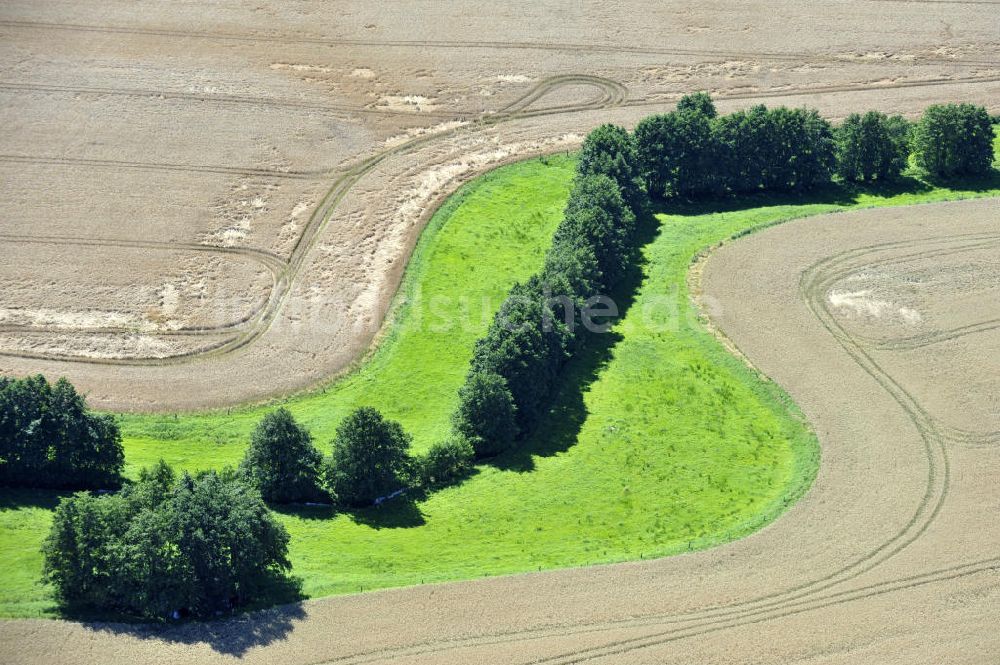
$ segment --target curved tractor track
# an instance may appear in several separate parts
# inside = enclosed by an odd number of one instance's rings
[[[931,258],[1000,246],[1000,234],[977,233],[864,245],[823,258],[803,269],[798,287],[799,296],[820,325],[846,353],[897,404],[920,437],[921,447],[904,454],[921,458],[925,466],[924,491],[903,528],[886,535],[882,542],[831,572],[783,590],[741,602],[721,604],[694,612],[652,614],[612,621],[578,622],[560,627],[473,636],[461,639],[430,640],[396,649],[374,649],[321,661],[329,664],[357,665],[402,660],[436,655],[440,658],[469,649],[525,644],[640,629],[641,636],[625,639],[599,640],[601,644],[517,662],[552,665],[566,665],[610,658],[616,662],[631,662],[631,653],[731,629],[808,613],[890,593],[953,581],[1000,570],[1000,556],[974,559],[965,562],[859,586],[848,585],[900,554],[923,536],[939,516],[948,496],[951,472],[949,445],[972,445],[996,442],[997,432],[981,435],[944,426],[887,370],[869,352],[873,344],[846,331],[833,312],[827,295],[836,282],[863,268],[904,263],[915,258]],[[950,334],[951,338],[988,329],[979,324]],[[944,338],[944,333],[925,343],[932,344]]]
[[[447,130],[413,138],[399,145],[382,151],[343,171],[325,172],[291,172],[206,166],[189,166],[94,160],[9,156],[0,155],[0,161],[41,163],[68,166],[172,170],[297,178],[334,175],[333,182],[304,227],[287,259],[262,250],[222,247],[189,243],[159,243],[134,241],[0,235],[0,241],[116,247],[132,247],[159,250],[190,250],[241,255],[263,264],[272,274],[272,287],[264,304],[242,320],[218,326],[191,327],[147,334],[193,337],[214,337],[230,332],[232,336],[194,351],[154,358],[94,358],[45,353],[0,351],[0,355],[41,360],[55,360],[108,365],[161,365],[185,363],[199,358],[226,354],[249,345],[265,333],[280,311],[309,253],[347,192],[363,177],[388,158],[407,153],[432,141],[489,126],[525,118],[610,108],[625,104],[628,89],[615,81],[591,75],[560,75],[541,80],[522,96],[495,112],[483,115],[471,123]],[[532,107],[561,86],[593,86],[601,93],[596,99],[576,104],[565,104],[548,107]],[[0,332],[45,332],[52,329],[42,326],[0,326]],[[59,328],[59,332],[131,332],[124,328],[103,327],[82,329]]]

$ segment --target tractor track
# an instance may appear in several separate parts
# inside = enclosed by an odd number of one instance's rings
[[[314,210],[286,260],[278,259],[279,264],[273,264],[273,285],[265,305],[249,319],[238,323],[238,328],[232,328],[234,336],[210,347],[158,357],[120,358],[93,358],[58,354],[0,351],[0,356],[18,357],[36,360],[56,360],[91,364],[157,366],[183,363],[206,357],[214,357],[239,350],[259,338],[272,324],[289,296],[294,281],[337,206],[354,184],[388,158],[407,153],[432,141],[518,119],[591,110],[599,110],[621,105],[627,97],[627,89],[617,82],[590,75],[560,75],[541,80],[522,96],[499,111],[481,116],[471,123],[444,131],[413,138],[397,146],[381,151],[342,171],[337,171],[331,187]],[[598,99],[578,104],[538,108],[529,107],[554,89],[565,85],[591,85],[602,91]],[[141,243],[131,241],[68,239],[81,245],[102,246],[142,247],[154,249],[198,248],[202,251],[225,251],[236,253],[254,252],[259,255],[269,254],[256,250],[240,250],[195,244]],[[42,238],[31,240],[25,236],[0,236],[0,239],[18,239],[22,241],[45,242],[67,241],[67,238]],[[184,330],[186,335],[217,334],[221,329]],[[124,162],[127,168],[153,167],[158,166]],[[62,334],[72,329],[58,329]]]
[[[947,452],[948,443],[980,447],[1000,442],[1000,433],[977,434],[942,426],[919,402],[868,354],[861,341],[846,332],[837,322],[829,307],[826,295],[831,286],[857,268],[858,259],[879,252],[927,245],[928,238],[859,247],[818,261],[803,271],[798,291],[813,315],[857,364],[900,406],[920,437],[921,445],[916,453],[923,456],[927,465],[925,490],[906,524],[876,547],[830,573],[797,586],[746,601],[680,614],[656,614],[616,621],[586,622],[552,628],[472,637],[444,642],[430,641],[390,650],[376,649],[320,662],[355,665],[385,661],[404,656],[433,654],[458,649],[609,630],[624,627],[662,626],[667,629],[655,635],[622,640],[529,662],[533,664],[569,664],[658,645],[685,638],[805,612],[886,592],[877,589],[897,590],[897,582],[879,583],[858,589],[837,589],[879,566],[918,540],[936,519],[949,493],[950,463]],[[929,240],[932,245],[961,243],[958,247],[944,247],[891,257],[887,262],[904,262],[920,256],[938,256],[994,246],[1000,234],[969,234]],[[1000,559],[991,559],[915,576],[906,580],[942,575],[944,579],[1000,568]],[[930,580],[900,585],[899,589],[936,581]],[[969,566],[983,566],[971,572],[960,572]]]
[[[717,49],[692,49],[665,47],[637,46],[603,43],[562,43],[522,41],[424,40],[369,40],[317,37],[298,37],[276,34],[245,34],[97,25],[33,21],[1,20],[0,27],[10,28],[134,35],[252,43],[305,44],[328,46],[387,48],[532,50],[579,53],[622,53],[714,58],[722,60],[744,59],[748,58],[775,61],[851,64],[864,61],[845,56],[790,51],[752,52]],[[920,63],[978,66],[1000,66],[997,60],[969,60],[946,57],[926,56],[918,58]]]

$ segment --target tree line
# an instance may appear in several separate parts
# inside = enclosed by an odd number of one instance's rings
[[[406,490],[430,491],[459,481],[471,471],[474,460],[491,457],[510,449],[545,417],[563,365],[586,345],[595,320],[613,318],[613,310],[601,310],[599,294],[612,292],[636,260],[637,222],[651,197],[666,198],[733,195],[769,191],[799,191],[828,184],[834,176],[849,182],[883,182],[899,177],[911,160],[935,177],[983,176],[993,167],[993,127],[985,109],[968,104],[932,105],[917,124],[875,111],[851,115],[835,128],[814,110],[756,107],[719,117],[710,96],[700,93],[684,97],[673,112],[646,117],[631,133],[617,125],[601,125],[585,137],[566,209],[539,272],[511,289],[474,351],[452,420],[452,434],[418,457],[410,453],[411,438],[400,425],[367,406],[354,410],[338,426],[327,457],[315,447],[310,433],[283,407],[265,415],[252,432],[246,453],[238,468],[180,478],[162,462],[114,495],[99,497],[83,493],[61,500],[45,548],[45,576],[64,602],[160,618],[179,609],[200,617],[226,610],[255,598],[268,583],[288,572],[287,533],[268,511],[266,505],[323,501],[347,508],[366,506]],[[0,484],[85,489],[118,487],[124,462],[120,433],[112,418],[89,413],[81,396],[63,379],[52,386],[41,377],[0,381]]]

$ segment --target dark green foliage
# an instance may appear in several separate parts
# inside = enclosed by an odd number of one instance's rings
[[[453,426],[461,439],[470,443],[478,457],[488,457],[502,452],[511,446],[518,433],[516,417],[516,409],[505,379],[495,373],[472,370],[459,391],[459,407],[453,415]]]
[[[624,128],[611,124],[603,124],[589,133],[581,147],[577,171],[580,176],[597,175],[606,175],[616,182],[625,201],[636,211],[643,204],[643,194],[640,181],[638,158],[632,138]]]
[[[721,184],[718,172],[719,147],[717,137],[713,132],[711,115],[697,109],[698,105],[692,105],[684,110],[646,117],[635,127],[635,137],[642,176],[648,193],[652,196],[664,197],[700,195],[717,192]]]
[[[556,316],[537,282],[533,281],[528,284],[516,284],[498,311],[485,336],[477,341],[471,365],[472,373],[496,374],[505,381],[515,404],[518,427],[522,431],[527,431],[535,424],[543,411],[559,368],[568,356],[570,334],[560,317]]]
[[[717,119],[714,124],[714,131],[720,149],[719,174],[728,190],[737,193],[754,192],[762,190],[787,191],[806,189],[827,183],[830,179],[835,163],[835,147],[831,125],[814,110],[780,108],[770,109],[759,105]]]
[[[410,437],[403,430],[398,422],[384,419],[380,412],[370,407],[361,407],[349,414],[339,426],[333,444],[333,451],[328,478],[331,493],[338,502],[344,505],[356,507],[370,505],[378,498],[386,496],[404,487],[409,479],[412,463],[409,454]]]
[[[146,618],[163,619],[178,611],[205,618],[259,598],[264,588],[291,567],[287,557],[288,534],[271,516],[258,492],[239,481],[211,472],[193,478],[186,474],[176,480],[172,471],[163,464],[142,473],[140,481],[123,489],[120,493],[99,498],[81,493],[61,501],[43,547],[45,580],[54,585],[59,601],[69,606],[125,613]]]
[[[890,117],[876,111],[869,111],[863,115],[851,113],[835,131],[837,150],[837,174],[846,181],[864,182],[876,180],[882,181],[897,178],[906,167],[909,154],[909,123],[900,115]]]
[[[286,503],[312,501],[325,498],[319,487],[319,476],[323,456],[314,448],[309,432],[295,421],[291,413],[284,407],[265,415],[252,432],[250,445],[240,465],[240,470],[250,484],[258,489],[266,501],[274,503]]]
[[[87,408],[84,400],[67,380],[61,379],[51,385],[41,374],[23,379],[0,379],[0,485],[14,486],[83,489],[110,488],[120,486],[124,457],[119,429],[112,416],[92,414]]]
[[[472,444],[463,436],[454,436],[442,442],[433,445],[419,461],[420,484],[424,487],[430,489],[442,487],[459,481],[468,475],[473,467],[474,450]]]
[[[592,248],[606,286],[615,283],[627,268],[632,251],[631,242],[635,227],[635,216],[622,197],[613,180],[605,175],[580,175],[576,180],[566,206],[565,217],[555,233],[554,244],[565,245],[575,239]]]
[[[928,107],[914,130],[913,147],[917,162],[933,176],[945,178],[984,175],[992,169],[994,131],[988,114],[984,107],[967,104],[935,105]]]
[[[691,112],[699,114],[709,119],[715,118],[718,114],[710,95],[705,92],[698,92],[683,96],[677,103],[676,108],[677,112]]]

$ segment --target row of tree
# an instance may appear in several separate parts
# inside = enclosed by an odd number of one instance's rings
[[[367,506],[400,490],[417,487],[429,490],[444,486],[461,478],[471,470],[473,449],[463,437],[457,436],[433,446],[422,457],[410,454],[411,439],[398,422],[386,419],[373,407],[361,407],[349,414],[338,427],[332,443],[331,455],[326,459],[315,447],[308,429],[297,423],[288,409],[280,408],[264,416],[252,433],[249,447],[239,467],[239,475],[260,492],[266,502],[278,504],[320,501],[330,501],[345,507]]]
[[[912,125],[901,116],[889,116],[876,111],[851,115],[836,128],[811,109],[768,108],[761,105],[719,117],[710,97],[703,92],[683,98],[674,112],[647,117],[638,124],[633,135],[640,166],[640,174],[648,195],[665,198],[720,195],[771,191],[803,190],[829,183],[835,173],[844,180],[857,182],[884,181],[898,177],[907,166],[912,151],[918,164],[934,177],[977,176],[991,171],[993,158],[993,127],[986,109],[969,104],[931,105],[917,124]]]
[[[511,447],[519,434],[529,432],[543,416],[563,364],[581,347],[593,326],[588,314],[600,301],[595,295],[610,292],[629,268],[635,251],[636,211],[642,208],[645,198],[639,178],[637,153],[628,131],[613,125],[603,125],[590,133],[583,144],[575,180],[563,216],[541,270],[524,283],[514,285],[482,338],[476,343],[469,373],[459,392],[459,405],[452,419],[456,434],[469,441],[479,458],[496,455]]]
[[[95,414],[89,411],[83,399],[69,382],[62,378],[52,385],[41,375],[19,379],[0,377],[0,485],[68,489],[116,488],[121,484],[124,455],[119,429],[112,416]]]

